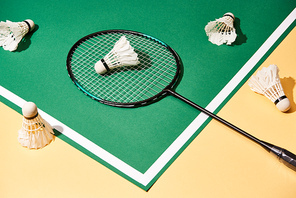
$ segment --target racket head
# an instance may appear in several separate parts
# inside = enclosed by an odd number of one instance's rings
[[[77,41],[70,50],[67,57],[67,68],[70,78],[79,89],[88,96],[95,100],[107,105],[121,107],[136,107],[146,105],[160,98],[168,92],[165,90],[172,89],[177,82],[181,70],[181,61],[178,55],[173,49],[163,42],[151,36],[138,32],[126,30],[107,30],[94,33],[86,36]],[[95,63],[104,57],[114,46],[116,42],[121,36],[125,36],[138,55],[140,63],[135,66],[122,67],[113,69],[102,75],[96,73],[94,67]]]

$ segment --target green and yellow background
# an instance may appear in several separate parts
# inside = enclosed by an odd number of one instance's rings
[[[172,97],[167,97],[149,106],[133,109],[124,109],[106,106],[90,99],[80,92],[73,84],[67,74],[66,65],[67,53],[76,41],[87,34],[108,29],[127,29],[149,34],[165,42],[178,52],[184,65],[183,77],[176,91],[202,106],[206,106],[250,58],[295,7],[295,1],[248,2],[232,1],[225,2],[217,1],[78,1],[5,1],[0,2],[1,7],[0,20],[22,21],[29,18],[35,21],[36,29],[32,34],[28,34],[15,53],[0,49],[0,85],[25,99],[36,102],[38,107],[83,135],[95,139],[105,148],[141,171],[145,171],[161,153],[192,121],[200,113]],[[20,128],[22,120],[21,109],[0,96],[0,197],[170,197],[244,197],[293,198],[296,194],[296,173],[280,163],[262,148],[223,125],[213,120],[201,131],[197,131],[196,138],[192,138],[169,164],[151,188],[146,192],[112,170],[105,164],[70,141],[61,134],[49,145],[43,149],[35,151],[22,148],[17,141],[17,132]],[[247,76],[248,77],[259,68],[274,64],[278,65],[283,86],[292,106],[290,112],[280,113],[268,99],[252,92],[244,80],[236,90],[218,109],[216,113],[220,116],[259,138],[285,148],[296,154],[296,107],[295,102],[296,56],[296,31],[294,22]],[[237,17],[236,25],[239,36],[236,43],[231,46],[217,46],[208,42],[204,30],[204,25],[230,11]],[[138,145],[145,145],[138,149]]]

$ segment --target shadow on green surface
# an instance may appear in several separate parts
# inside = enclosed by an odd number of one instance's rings
[[[237,36],[237,37],[234,43],[232,43],[232,46],[237,45],[243,45],[241,44],[246,43],[247,39],[247,38],[245,34],[244,35],[240,27],[241,26],[240,24],[240,20],[239,18],[235,18],[235,23],[234,25],[236,30]]]
[[[35,26],[32,32],[29,33],[25,35],[21,42],[20,42],[16,51],[14,52],[21,52],[27,49],[28,49],[31,44],[31,38],[34,33],[39,29],[39,27],[36,23]]]

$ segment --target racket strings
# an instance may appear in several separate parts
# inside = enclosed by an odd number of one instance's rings
[[[148,78],[146,74],[146,77],[142,79],[145,79],[143,80],[139,80],[130,75],[127,75],[128,78],[129,76],[128,80],[125,81],[125,85],[126,83],[127,85],[132,82],[131,81],[131,80],[135,80],[136,83],[137,81],[137,86],[140,87],[136,89],[141,91],[136,92],[139,94],[133,93],[131,95],[132,97],[137,98],[143,99],[144,98],[140,95],[144,95],[148,97],[150,96],[146,94],[145,93],[145,92],[149,93],[151,97],[153,94],[154,96],[157,91],[154,89],[148,88],[150,89],[145,88],[146,85],[147,88],[147,84],[143,83],[143,81],[147,81]],[[117,99],[119,96],[119,98],[123,95],[127,93],[127,91],[120,89],[121,90],[116,90],[114,85],[117,84],[112,81],[109,83],[113,89],[114,93],[115,95],[116,93]],[[130,102],[130,99],[128,98],[124,98],[124,95],[122,98],[123,102]],[[113,99],[115,98],[111,96],[113,95],[109,95],[108,97],[107,95],[107,99]],[[149,89],[155,92],[155,93],[150,92]],[[161,89],[158,85],[157,87],[161,90]],[[141,88],[142,85],[144,88]],[[120,93],[121,91],[122,93],[121,95]],[[140,77],[142,76],[137,75]],[[151,83],[154,84],[154,82]],[[155,78],[154,81],[156,80]],[[125,86],[124,84],[123,86]]]
[[[140,81],[138,80],[138,82],[142,82]],[[131,76],[129,75],[128,75],[129,77]],[[113,85],[115,84],[113,83],[112,83]],[[81,53],[84,54],[86,53]],[[85,56],[88,57],[90,56]],[[83,73],[83,75],[84,75],[84,74]],[[128,82],[128,81],[127,80],[127,82]]]
[[[176,73],[176,62],[174,57],[170,51],[164,46],[156,42],[151,42],[151,39],[142,36],[126,35],[127,38],[138,53],[140,64],[137,66],[113,69],[111,74],[99,75],[94,72],[94,64],[106,55],[111,50],[115,43],[123,34],[115,33],[105,35],[95,36],[81,43],[73,53],[71,63],[72,71],[79,84],[88,92],[92,95],[104,100],[122,103],[131,103],[147,99],[154,96],[162,91],[165,87],[169,85]]]
[[[91,80],[89,79],[96,79],[97,75],[94,71],[93,66],[98,60],[97,56],[106,52],[101,50],[103,48],[96,48],[97,44],[98,45],[99,41],[95,42],[92,42],[92,40],[88,40],[88,42],[85,42],[79,46],[80,47],[75,50],[78,54],[78,56],[73,59],[72,63],[74,67],[73,72],[76,73],[77,79],[79,79],[79,83],[85,87],[87,87],[90,92],[95,92],[100,90],[102,94],[106,96],[104,97],[108,97],[108,95],[106,92],[107,89],[101,89],[101,87],[105,87],[104,84],[96,84]],[[114,85],[114,82],[110,82],[111,85]],[[88,43],[90,42],[91,44]]]

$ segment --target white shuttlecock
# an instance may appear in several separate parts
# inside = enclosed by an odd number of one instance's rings
[[[270,65],[269,67],[265,67],[258,71],[256,75],[251,76],[248,83],[252,90],[257,93],[264,95],[273,102],[280,111],[284,112],[289,110],[290,108],[290,102],[288,98],[286,96],[283,90],[278,73],[279,71],[278,67],[275,65]]]
[[[40,116],[38,112],[37,107],[33,102],[26,102],[22,109],[23,116],[23,120],[22,127],[18,132],[18,140],[21,145],[30,149],[39,149],[44,147],[50,143],[54,138],[54,133],[52,128],[49,123],[48,123]]]
[[[224,16],[220,18],[210,22],[205,26],[205,30],[207,37],[208,35],[208,40],[214,44],[218,45],[218,46],[223,44],[226,43],[227,45],[231,45],[235,40],[237,36],[236,31],[234,27],[234,22],[235,18],[233,14],[229,12],[222,15]]]
[[[94,67],[97,74],[103,74],[110,70],[118,67],[127,66],[131,66],[139,64],[138,56],[134,49],[130,44],[130,43],[126,38],[125,36],[122,36],[115,44],[112,50],[102,59],[96,63]]]
[[[35,25],[33,21],[29,19],[26,20],[22,22],[12,22],[8,20],[5,22],[1,21],[0,24],[0,46],[2,46],[4,50],[15,51],[17,48],[19,43],[23,38],[26,34],[34,29]]]

